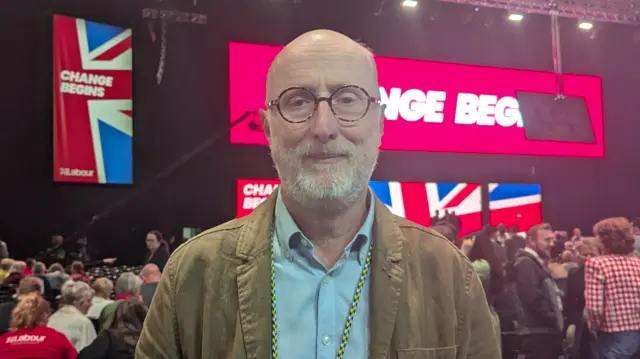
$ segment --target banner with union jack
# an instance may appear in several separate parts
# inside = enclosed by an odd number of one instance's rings
[[[446,212],[453,213],[460,219],[460,234],[462,235],[482,229],[482,214],[481,185],[476,183],[447,183],[380,181],[371,181],[369,185],[380,200],[395,214],[425,226],[432,226],[432,218],[436,216],[444,216]],[[240,217],[248,214],[272,193],[280,185],[280,180],[237,179],[237,216]]]
[[[132,102],[132,30],[125,28],[54,14],[53,70],[54,102],[54,182],[76,182],[106,184],[131,184],[133,180],[133,162],[132,139],[133,135]]]
[[[403,182],[392,181],[388,182],[373,181],[369,184],[380,200],[387,205],[394,214],[408,219],[421,225],[432,226],[432,218],[442,217],[447,213],[455,214],[460,221],[460,236],[482,229],[482,212],[481,185],[477,183],[459,183]]]
[[[519,231],[526,231],[532,226],[542,222],[542,206],[541,185],[537,184],[489,183],[489,208],[490,224],[495,226],[502,224],[507,227],[517,226]]]

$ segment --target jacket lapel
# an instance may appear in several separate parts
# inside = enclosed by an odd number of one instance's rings
[[[404,270],[401,264],[403,247],[403,236],[393,216],[387,207],[375,197],[375,216],[372,261],[371,286],[371,307],[370,311],[371,325],[370,359],[378,359],[390,357],[392,335],[394,331],[404,274]]]
[[[246,351],[247,359],[260,359],[269,358],[271,354],[271,304],[270,281],[271,254],[270,250],[271,230],[273,223],[273,216],[275,205],[275,193],[265,201],[248,216],[238,239],[236,256],[244,262],[237,267],[237,280],[240,322]]]
[[[244,262],[237,268],[237,277],[240,323],[248,359],[261,359],[271,357],[271,325],[270,268],[271,258],[270,245],[276,191],[271,196],[250,214],[239,236],[236,256]],[[371,328],[370,359],[388,358],[390,354],[392,336],[394,331],[404,274],[402,265],[403,235],[393,216],[386,206],[375,197],[375,213],[371,281],[371,304],[370,308]]]

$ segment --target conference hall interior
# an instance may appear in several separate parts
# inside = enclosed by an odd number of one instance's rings
[[[592,0],[349,0],[147,0],[137,1],[56,0],[0,2],[0,39],[2,62],[0,158],[0,358],[132,358],[149,307],[171,254],[209,229],[250,214],[277,190],[281,183],[272,160],[260,112],[266,105],[265,83],[272,62],[283,46],[308,30],[327,29],[343,33],[375,55],[380,93],[371,95],[384,107],[384,128],[378,161],[369,184],[372,193],[394,214],[436,231],[466,256],[480,278],[504,359],[601,359],[600,336],[608,335],[626,345],[626,354],[612,354],[605,358],[640,358],[640,273],[627,268],[640,264],[640,152],[635,149],[640,128],[640,70],[640,0]],[[46,309],[47,319],[38,324],[62,333],[54,345],[68,348],[63,356],[46,355],[45,342],[15,335],[23,320],[16,309],[25,298]],[[521,257],[546,252],[537,274],[550,281],[533,282],[518,270]],[[594,262],[609,264],[606,281],[589,269]],[[631,264],[623,270],[611,263],[619,257]],[[15,346],[26,339],[32,344]]]

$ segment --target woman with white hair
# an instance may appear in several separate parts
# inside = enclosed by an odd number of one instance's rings
[[[61,290],[60,307],[49,319],[48,326],[57,330],[65,335],[73,345],[78,352],[92,343],[97,336],[94,326],[90,320],[86,315],[91,305],[94,292],[87,283],[81,282],[68,281],[63,285]]]
[[[125,272],[119,276],[115,284],[116,302],[111,303],[103,308],[100,314],[99,323],[101,329],[107,328],[111,323],[119,302],[123,300],[131,299],[131,298],[142,301],[141,294],[142,279],[137,275],[131,272]]]

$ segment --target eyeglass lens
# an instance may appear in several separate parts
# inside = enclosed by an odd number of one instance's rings
[[[357,120],[364,116],[368,108],[369,102],[369,97],[363,90],[357,87],[344,87],[335,91],[330,98],[330,105],[336,117],[349,121]],[[293,88],[282,93],[279,100],[281,115],[287,120],[294,122],[304,121],[312,115],[316,108],[317,104],[317,98],[310,90],[298,88]]]

